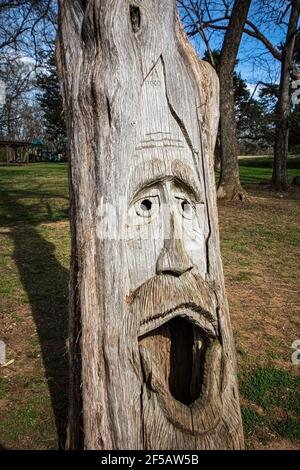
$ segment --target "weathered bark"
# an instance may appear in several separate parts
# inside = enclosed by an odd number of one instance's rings
[[[274,152],[274,161],[272,179],[272,185],[276,190],[283,191],[287,190],[289,185],[288,181],[287,166],[288,151],[289,131],[289,119],[291,103],[290,86],[290,73],[292,69],[294,48],[298,21],[300,10],[300,0],[293,0],[290,15],[286,41],[282,53],[281,76],[280,80],[279,97],[276,109],[276,126]]]
[[[252,0],[235,0],[225,36],[220,57],[219,67],[220,91],[220,123],[221,155],[221,174],[217,192],[218,198],[227,200],[238,199],[242,200],[246,197],[246,193],[243,189],[240,182],[238,160],[238,152],[235,112],[233,78],[233,74],[236,62],[237,55],[244,27],[250,6]]]
[[[70,150],[72,254],[72,271],[70,299],[70,363],[71,379],[68,448],[103,449],[239,449],[244,447],[236,379],[235,355],[221,263],[214,178],[213,153],[218,125],[218,79],[209,64],[198,60],[197,55],[185,39],[176,16],[175,1],[135,0],[134,4],[126,0],[60,1],[60,29],[58,60],[63,88]]]

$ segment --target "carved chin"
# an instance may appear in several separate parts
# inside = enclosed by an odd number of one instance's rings
[[[193,434],[201,434],[211,431],[216,427],[222,416],[221,375],[222,349],[218,336],[213,327],[200,313],[189,309],[179,309],[172,314],[172,318],[162,317],[153,321],[149,321],[139,337],[139,347],[145,386],[147,391],[147,400],[153,401],[153,405],[157,402],[162,412],[171,423],[185,432]]]

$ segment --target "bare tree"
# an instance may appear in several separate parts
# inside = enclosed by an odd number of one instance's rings
[[[11,54],[4,60],[3,55],[0,70],[0,80],[5,83],[5,103],[0,109],[0,121],[1,137],[9,139],[19,139],[30,136],[27,131],[27,123],[29,117],[31,122],[35,113],[29,114],[30,105],[34,100],[34,86],[35,88],[34,72],[32,64],[25,63]],[[40,127],[40,119],[37,118],[35,127],[36,133]],[[31,129],[33,129],[32,125],[30,124]]]
[[[187,18],[187,24],[190,35],[199,34],[204,41],[207,48],[212,65],[216,66],[210,46],[209,38],[206,33],[208,25],[218,26],[220,22],[229,20],[226,26],[222,25],[225,30],[225,34],[221,51],[219,63],[217,68],[220,81],[220,140],[221,162],[221,173],[217,192],[218,198],[226,199],[230,200],[235,199],[243,200],[246,196],[246,192],[242,187],[240,182],[238,160],[238,151],[234,97],[233,74],[244,27],[252,0],[235,0],[231,6],[228,2],[223,2],[223,12],[217,11],[217,17],[213,18],[211,9],[217,8],[217,1],[213,5],[206,1],[201,1],[192,2],[188,0],[179,0],[178,3]]]
[[[289,138],[289,118],[291,106],[290,81],[292,76],[300,78],[300,73],[295,70],[295,65],[293,60],[293,56],[300,11],[300,0],[294,0],[289,4],[290,13],[285,43],[282,48],[281,59],[281,71],[279,93],[279,97],[276,110],[276,127],[274,153],[274,162],[272,180],[272,184],[276,190],[285,190],[289,187],[287,169],[288,148]]]
[[[175,0],[97,1],[62,0],[60,4],[60,30],[58,60],[63,88],[70,150],[72,257],[70,297],[70,402],[68,448],[105,449],[239,449],[244,445],[236,381],[235,356],[221,264],[213,167],[213,153],[218,125],[218,77],[208,62],[201,62],[183,34],[175,13]]]
[[[45,48],[52,44],[57,22],[57,4],[56,0],[15,0],[11,2],[0,0],[0,53],[3,51],[12,51],[16,54],[37,58],[41,48]]]
[[[236,199],[243,200],[246,195],[240,183],[238,160],[238,152],[235,110],[233,79],[233,74],[244,25],[246,21],[251,2],[251,0],[235,0],[225,35],[220,57],[220,61],[218,69],[220,82],[220,129],[221,151],[221,174],[217,192],[218,198],[230,200]]]
[[[54,50],[54,42],[57,24],[57,0],[16,0],[9,2],[0,0],[0,78],[6,89],[4,105],[0,107],[0,125],[2,137],[11,139],[30,138],[37,135],[42,136],[43,130],[40,107],[36,99],[35,92],[36,87],[35,74],[38,67],[42,65],[50,50]]]
[[[299,31],[299,16],[300,0],[280,0],[276,2],[261,0],[257,5],[254,19],[247,18],[244,28],[244,33],[250,37],[257,39],[275,59],[281,62],[280,87],[276,116],[276,133],[274,149],[274,161],[272,183],[275,189],[284,190],[288,188],[287,166],[289,127],[289,117],[291,104],[290,87],[291,80],[299,78],[300,74],[293,58],[296,36]],[[186,10],[186,21],[188,33],[192,36],[200,34],[208,48],[211,31],[227,31],[230,18],[230,2],[207,2],[203,0],[198,0],[191,2],[187,0],[179,0],[179,4]],[[269,30],[279,27],[285,31],[285,39],[279,46],[273,43],[264,31],[266,24]],[[214,15],[210,14],[210,9],[213,4]]]

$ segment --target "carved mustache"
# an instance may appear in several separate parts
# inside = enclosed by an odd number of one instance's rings
[[[163,274],[155,276],[137,288],[131,295],[129,302],[132,306],[132,313],[135,318],[140,318],[140,322],[139,337],[157,328],[171,319],[179,315],[188,317],[190,321],[203,329],[209,334],[213,336],[218,336],[217,303],[216,295],[210,286],[194,268],[178,277]]]

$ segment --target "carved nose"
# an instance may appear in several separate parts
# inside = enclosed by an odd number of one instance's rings
[[[181,239],[175,237],[174,221],[172,219],[171,224],[171,228],[170,239],[165,239],[164,246],[161,251],[157,260],[156,267],[156,274],[167,274],[175,276],[179,276],[185,272],[193,268],[192,263],[185,249]]]
[[[188,256],[183,248],[182,244],[180,240],[176,240],[168,247],[163,247],[157,261],[156,268],[156,274],[167,274],[175,276],[179,276],[185,272],[193,268],[193,266]]]

